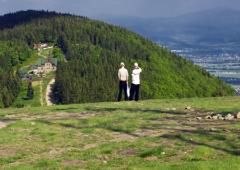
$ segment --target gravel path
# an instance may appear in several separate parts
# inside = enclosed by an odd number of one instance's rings
[[[52,89],[53,86],[55,82],[55,79],[52,79],[49,83],[46,90],[46,100],[47,106],[52,106],[53,104],[51,97]]]

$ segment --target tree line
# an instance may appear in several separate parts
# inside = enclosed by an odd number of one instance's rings
[[[20,89],[21,81],[21,80],[18,73],[18,66],[21,64],[25,61],[31,56],[31,51],[25,43],[17,41],[0,41],[0,108],[2,107],[6,107],[10,106],[18,95]]]

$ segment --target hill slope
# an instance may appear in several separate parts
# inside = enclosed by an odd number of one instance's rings
[[[143,81],[142,86],[142,98],[146,99],[153,98],[197,97],[232,95],[234,92],[232,88],[228,86],[199,67],[194,65],[190,62],[149,41],[134,33],[118,27],[106,24],[102,22],[76,16],[58,14],[54,16],[49,12],[50,17],[46,17],[49,13],[44,11],[44,18],[33,19],[19,22],[24,24],[16,24],[14,28],[0,30],[0,40],[17,40],[26,43],[31,47],[36,42],[49,42],[54,43],[60,47],[65,54],[68,62],[62,61],[58,66],[56,78],[55,96],[59,103],[72,103],[114,100],[118,85],[117,77],[116,75],[120,61],[124,61],[127,65],[129,70],[132,64],[137,61],[144,70],[142,76]],[[26,15],[34,13],[34,11],[25,11]],[[20,14],[16,13],[15,18]]]

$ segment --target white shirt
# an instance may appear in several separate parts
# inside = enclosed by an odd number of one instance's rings
[[[118,77],[120,81],[128,81],[128,75],[129,77],[128,70],[123,67],[119,69],[118,73]]]
[[[133,84],[138,85],[140,84],[140,74],[142,71],[142,69],[140,68],[136,69],[135,68],[132,72],[132,82]]]

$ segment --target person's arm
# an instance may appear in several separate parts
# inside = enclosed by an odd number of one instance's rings
[[[126,70],[126,80],[128,84],[128,79],[129,75],[128,70]]]
[[[133,75],[137,75],[141,73],[142,71],[142,69],[140,68],[133,70],[133,74],[132,72]]]
[[[121,73],[119,69],[118,71],[118,75],[119,81],[121,78]]]
[[[139,73],[143,72],[142,71],[142,70],[139,66]]]

